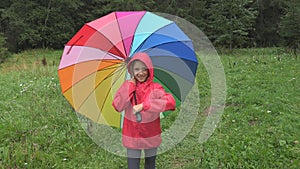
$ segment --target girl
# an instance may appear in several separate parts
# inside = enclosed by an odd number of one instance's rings
[[[166,92],[160,84],[153,82],[154,76],[154,69],[150,58],[147,53],[136,53],[128,63],[127,68],[132,77],[130,80],[125,81],[116,93],[113,102],[113,107],[119,112],[125,110],[125,116],[123,124],[122,137],[122,143],[127,149],[127,161],[129,169],[139,169],[140,163],[141,151],[144,150],[145,156],[145,169],[155,169],[155,161],[158,148],[162,141],[161,135],[160,118],[160,112],[168,110],[175,110],[176,103],[172,95]]]

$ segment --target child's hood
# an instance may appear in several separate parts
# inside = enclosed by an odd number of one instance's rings
[[[149,71],[149,76],[147,80],[147,84],[148,82],[152,82],[154,78],[154,74],[153,65],[151,60],[148,54],[143,52],[138,52],[140,53],[136,53],[130,60],[127,66],[127,68],[130,74],[132,74],[132,72],[130,72],[130,66],[133,61],[138,60],[144,63]]]

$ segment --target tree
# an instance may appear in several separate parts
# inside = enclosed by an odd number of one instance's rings
[[[296,51],[299,49],[300,45],[300,2],[297,0],[288,0],[290,1],[286,1],[286,5],[287,5],[285,13],[281,19],[280,26],[280,34],[283,39],[284,45],[288,47],[293,49],[293,50],[296,55]]]
[[[210,7],[209,25],[212,31],[209,33],[209,37],[215,45],[220,46],[227,46],[230,50],[234,47],[243,47],[251,45],[249,41],[251,37],[250,37],[249,33],[254,29],[254,23],[257,12],[253,9],[250,5],[252,1],[250,0],[216,0],[211,2]]]
[[[258,11],[258,15],[256,19],[255,27],[255,31],[253,32],[253,36],[256,40],[257,46],[265,47],[270,46],[276,46],[280,44],[281,39],[279,33],[278,34],[279,26],[280,19],[282,15],[284,7],[283,6],[283,0],[257,0],[255,3],[255,7]]]
[[[67,41],[74,32],[76,27],[74,23],[76,20],[78,13],[76,11],[82,4],[80,0],[55,0],[57,1],[50,0],[46,1],[32,0],[25,0],[23,1],[13,0],[10,5],[3,10],[1,17],[1,21],[5,23],[6,29],[3,30],[4,34],[7,38],[9,45],[10,51],[18,51],[30,48],[41,48],[46,47],[57,48],[61,48],[63,43]]]
[[[46,3],[42,4],[43,8],[48,10],[41,19],[43,23],[39,25],[40,29],[40,34],[44,37],[43,40],[44,47],[48,47],[58,49],[63,48],[63,45],[67,43],[70,38],[75,34],[86,21],[84,19],[87,17],[81,17],[82,12],[80,10],[85,4],[80,0],[58,0],[52,1],[50,7],[48,5],[51,0]],[[48,14],[48,20],[46,25],[44,21],[47,17]]]
[[[117,1],[109,1],[111,2],[107,4],[106,8],[111,9],[110,13],[111,12],[116,11],[143,11],[143,10],[147,11],[151,11],[155,10],[154,7],[156,2],[153,0],[146,0],[148,1],[140,0],[121,0]]]

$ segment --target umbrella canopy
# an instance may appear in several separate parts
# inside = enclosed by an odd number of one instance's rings
[[[86,24],[79,30],[65,46],[62,56],[58,71],[62,93],[75,110],[93,121],[99,123],[117,127],[121,127],[121,117],[120,113],[116,112],[112,106],[113,97],[116,91],[129,76],[126,70],[126,60],[138,52],[147,52],[153,63],[154,69],[155,81],[163,85],[166,91],[172,93],[178,105],[184,100],[194,83],[198,62],[193,47],[192,41],[174,22],[159,16],[150,12],[142,11],[136,11],[134,12],[114,12]]]

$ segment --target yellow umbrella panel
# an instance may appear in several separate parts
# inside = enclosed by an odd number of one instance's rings
[[[120,86],[124,81],[126,73],[126,67],[121,65],[123,64],[121,60],[92,60],[94,61],[89,61],[75,64],[59,70],[59,74],[61,86],[63,94],[75,110],[77,112],[85,116],[93,121],[97,123],[104,124],[111,126],[120,127],[121,119],[120,113],[116,112],[112,106],[112,100],[115,92]]]

